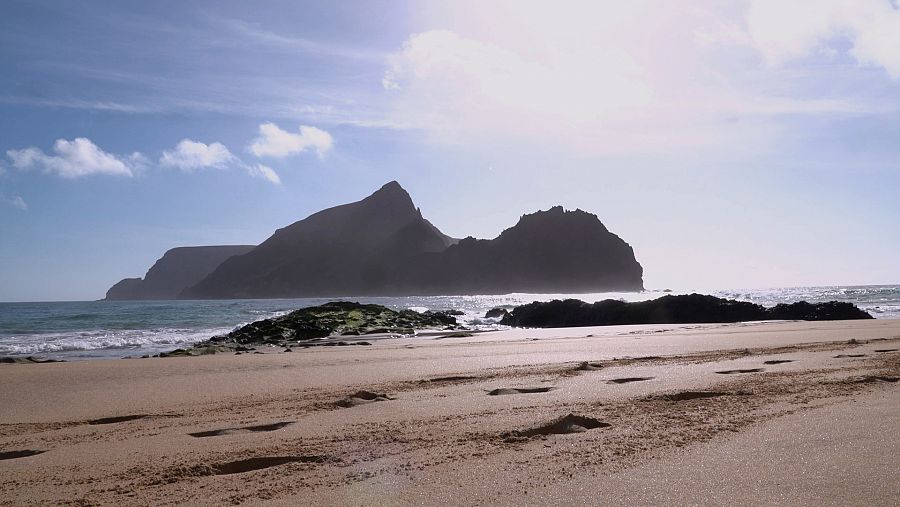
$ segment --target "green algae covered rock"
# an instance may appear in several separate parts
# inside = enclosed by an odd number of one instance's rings
[[[259,321],[248,324],[226,335],[209,340],[215,342],[234,342],[242,345],[255,344],[276,344],[285,341],[303,341],[335,335],[357,336],[378,333],[412,334],[416,329],[457,327],[457,323],[455,318],[447,312],[429,312],[421,313],[410,310],[396,311],[380,305],[345,302],[331,302],[318,306],[299,309],[283,316]]]
[[[270,345],[287,350],[292,347],[363,345],[372,345],[366,341],[337,341],[321,339],[331,336],[361,336],[379,333],[390,334],[412,334],[418,329],[432,329],[451,330],[460,329],[452,311],[427,312],[421,313],[410,310],[397,311],[380,305],[345,302],[330,302],[322,305],[299,309],[283,316],[262,320],[245,325],[225,335],[217,336],[196,344],[192,347],[159,354],[159,357],[177,357],[194,356],[226,352],[255,352],[255,347]]]

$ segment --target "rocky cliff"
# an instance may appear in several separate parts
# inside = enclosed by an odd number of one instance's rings
[[[246,298],[363,295],[459,294],[468,293],[626,291],[642,289],[642,269],[629,245],[607,229],[596,216],[579,210],[567,212],[560,207],[523,216],[516,225],[492,240],[465,239],[458,241],[448,237],[422,217],[409,195],[397,182],[390,182],[364,200],[322,211],[280,230],[249,254],[227,260],[205,279],[181,295],[187,298]]]
[[[637,262],[632,248],[618,236],[610,232],[595,215],[580,210],[566,211],[560,206],[522,216],[516,225],[504,231],[494,240],[465,239],[439,253],[419,256],[412,262],[406,263],[395,278],[404,280],[408,293],[441,294],[482,294],[520,292],[548,293],[610,291],[638,291],[643,289],[641,265]]]
[[[229,257],[245,254],[255,247],[251,245],[227,245],[221,246],[181,247],[170,249],[149,269],[144,278],[126,278],[112,286],[106,293],[106,300],[157,300],[176,299],[184,289],[200,281],[208,275],[220,264]]]
[[[422,216],[407,192],[396,182],[390,182],[368,197],[360,201],[323,210],[277,231],[250,253],[224,262],[202,281],[183,292],[182,298],[264,298],[383,294],[397,293],[390,273],[408,259],[423,254],[443,251],[457,241],[442,233]]]
[[[522,216],[517,224],[491,240],[449,238],[423,217],[406,191],[396,182],[390,182],[364,200],[323,210],[279,230],[260,245],[240,255],[229,256],[174,295],[168,291],[166,296],[192,299],[265,298],[455,294],[492,294],[514,292],[566,292],[635,291],[643,289],[641,268],[630,245],[607,229],[595,215],[580,210],[566,211],[559,207]],[[150,273],[145,281],[125,279],[110,290],[109,300],[119,293],[130,293],[148,285]]]

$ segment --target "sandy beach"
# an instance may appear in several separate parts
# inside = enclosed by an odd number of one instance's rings
[[[635,326],[500,331],[453,338],[429,337],[380,340],[368,347],[321,347],[282,353],[0,365],[0,505],[158,505],[181,504],[366,505],[455,504],[514,505],[581,504],[895,505],[900,491],[900,320]]]

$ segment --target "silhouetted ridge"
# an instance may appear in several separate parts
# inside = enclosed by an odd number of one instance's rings
[[[186,288],[198,282],[208,275],[220,264],[229,257],[243,254],[253,249],[254,245],[226,245],[220,246],[179,247],[168,250],[148,271],[144,278],[125,278],[107,290],[106,300],[158,300],[175,299]]]
[[[632,248],[619,237],[609,232],[596,216],[582,211],[564,211],[561,206],[522,216],[515,226],[505,230],[495,240],[479,240],[469,237],[448,248],[441,255],[421,258],[404,269],[404,274],[411,279],[408,285],[412,293],[475,293],[633,291],[642,289],[642,268],[635,258]]]
[[[359,295],[393,293],[398,289],[392,277],[396,266],[417,255],[442,251],[454,241],[424,219],[407,192],[395,181],[387,184],[371,195],[360,201],[323,210],[277,231],[251,253],[225,262],[200,283],[183,292],[183,298],[244,298],[295,297],[348,294]]]
[[[363,201],[380,201],[398,203],[410,207],[415,208],[412,200],[408,192],[395,180],[385,184]]]
[[[182,291],[180,298],[253,298],[484,293],[630,291],[642,289],[642,269],[629,245],[606,228],[595,215],[580,210],[566,211],[560,206],[522,216],[516,225],[504,231],[494,240],[454,239],[444,234],[423,217],[409,195],[395,180],[360,201],[323,210],[278,230],[256,248],[224,260],[205,277]]]

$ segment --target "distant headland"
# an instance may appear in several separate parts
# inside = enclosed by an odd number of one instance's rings
[[[238,245],[176,248],[168,251],[142,278],[129,278],[116,283],[107,293],[106,300],[280,298],[295,297],[496,294],[516,292],[563,293],[643,290],[642,269],[631,246],[604,226],[597,216],[580,210],[566,211],[560,206],[522,216],[518,223],[490,241],[470,237],[460,240],[447,236],[422,216],[407,192],[394,180],[361,201],[326,209],[278,230],[259,246]]]

